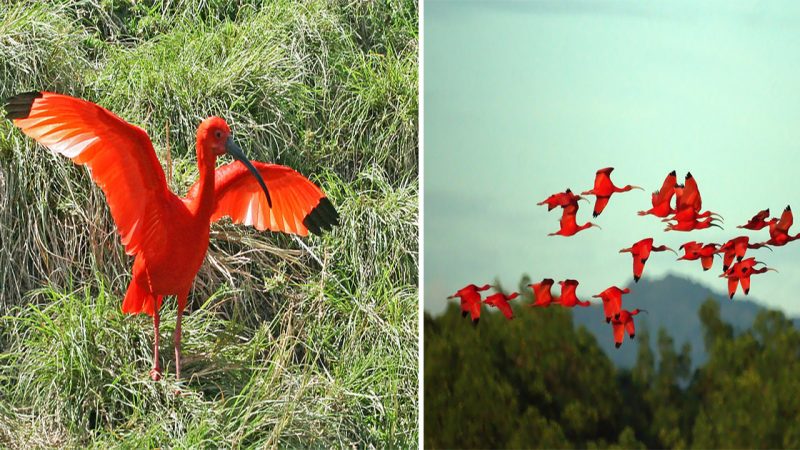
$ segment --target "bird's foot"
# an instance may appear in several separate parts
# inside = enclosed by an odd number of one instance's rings
[[[160,381],[162,377],[162,372],[160,368],[159,367],[155,367],[149,372],[150,378],[154,381]]]

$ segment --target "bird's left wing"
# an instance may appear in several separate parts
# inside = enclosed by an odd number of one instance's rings
[[[236,223],[250,225],[261,231],[269,230],[306,236],[309,232],[318,235],[338,224],[339,216],[332,204],[319,187],[290,167],[253,161],[252,163],[261,175],[270,193],[272,204],[270,208],[264,193],[257,180],[240,161],[236,161],[217,168],[215,174],[215,192],[216,204],[210,220],[215,221],[228,216]],[[199,182],[191,187],[187,195],[188,200],[199,194]]]

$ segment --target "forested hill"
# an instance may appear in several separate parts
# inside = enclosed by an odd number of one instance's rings
[[[511,322],[498,313],[484,313],[478,326],[472,326],[453,301],[440,317],[424,316],[424,370],[425,446],[433,448],[800,448],[800,330],[780,312],[751,306],[750,313],[757,311],[751,327],[737,331],[721,317],[748,310],[735,309],[722,313],[722,309],[735,308],[739,301],[695,298],[690,282],[669,279],[636,288],[643,301],[650,290],[653,305],[669,304],[661,310],[654,308],[650,315],[681,315],[697,324],[698,348],[705,348],[709,358],[692,370],[689,353],[669,336],[680,329],[638,330],[636,339],[650,344],[633,348],[628,340],[617,352],[632,354],[636,361],[631,369],[617,368],[585,326],[576,326],[571,309],[554,307],[532,310],[521,305],[532,300],[526,292],[514,308],[516,316]],[[671,292],[671,305],[656,293]],[[741,324],[750,319],[742,312]]]
[[[691,344],[691,356],[693,369],[707,360],[707,354],[703,344],[702,326],[698,314],[699,308],[706,299],[713,298],[719,302],[721,318],[733,327],[736,332],[750,328],[757,314],[765,309],[738,292],[732,301],[721,291],[712,291],[703,285],[675,275],[668,275],[662,279],[650,280],[644,278],[637,283],[630,282],[631,293],[623,298],[625,309],[639,308],[647,310],[649,314],[642,314],[636,317],[636,324],[638,331],[647,326],[653,336],[657,335],[659,328],[664,327],[674,339],[676,344],[681,347],[686,343]],[[617,366],[629,368],[635,363],[638,346],[638,340],[626,341],[621,350],[614,347],[611,327],[603,320],[599,305],[588,308],[573,308],[574,324],[585,326],[598,340],[599,344]],[[794,322],[797,327],[799,320],[794,318]]]

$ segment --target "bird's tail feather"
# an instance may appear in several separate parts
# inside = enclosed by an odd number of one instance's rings
[[[160,309],[163,299],[163,295],[156,295],[152,293],[137,282],[136,278],[132,278],[122,304],[122,309],[123,313],[131,314],[144,313],[153,316],[156,310]]]

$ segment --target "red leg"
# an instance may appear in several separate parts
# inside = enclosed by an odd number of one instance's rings
[[[157,307],[154,312],[153,318],[154,328],[154,363],[153,367],[150,372],[151,379],[158,382],[161,378],[162,373],[159,360],[159,345],[160,341],[159,324],[160,322],[159,311]]]
[[[188,293],[184,294],[178,296],[178,309],[177,313],[176,326],[174,334],[175,361],[176,369],[176,380],[180,380],[181,368],[181,330],[182,316],[188,300]]]

